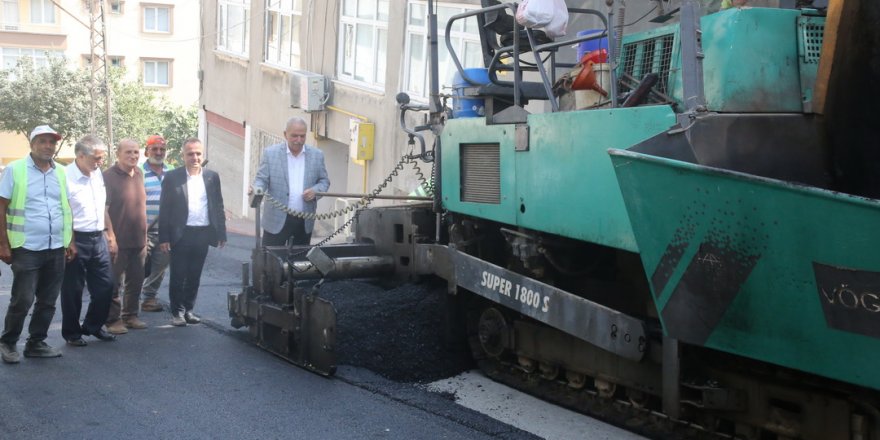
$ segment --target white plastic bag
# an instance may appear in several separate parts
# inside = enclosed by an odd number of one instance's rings
[[[562,7],[561,12],[555,13],[551,21],[544,28],[545,34],[552,39],[555,39],[566,35],[566,31],[568,23],[569,14],[564,2],[564,0],[558,0],[558,3],[561,3]]]
[[[523,0],[518,6],[516,16],[517,22],[522,26],[533,28],[543,28],[544,32],[551,38],[556,38],[565,35],[568,19],[568,11],[564,0]]]
[[[524,0],[517,6],[516,19],[521,26],[532,28],[536,28],[544,26],[550,23],[553,18],[554,11],[553,7],[556,0]]]

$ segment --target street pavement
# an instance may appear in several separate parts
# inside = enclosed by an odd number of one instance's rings
[[[210,250],[195,311],[205,319],[205,324],[179,328],[170,326],[169,313],[140,313],[149,329],[133,330],[110,343],[87,337],[88,347],[67,347],[60,335],[60,305],[46,342],[63,350],[62,359],[23,359],[19,365],[0,365],[0,439],[80,439],[103,438],[151,439],[253,438],[354,439],[373,438],[406,439],[470,438],[519,439],[536,438],[530,434],[456,404],[446,396],[409,385],[391,382],[362,369],[342,366],[334,378],[324,378],[294,366],[250,344],[246,329],[232,330],[226,311],[226,293],[240,284],[241,263],[249,259],[254,237],[231,232],[227,248]],[[0,313],[5,315],[12,279],[9,267],[0,262]],[[167,287],[163,287],[159,298],[167,304]],[[232,224],[230,231],[248,232]],[[18,348],[23,349],[26,329]]]

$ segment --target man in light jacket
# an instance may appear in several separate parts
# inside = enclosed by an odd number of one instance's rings
[[[284,132],[285,142],[267,147],[262,156],[253,186],[254,190],[261,191],[287,206],[287,210],[283,211],[269,203],[263,202],[262,226],[264,233],[262,242],[264,246],[283,246],[290,240],[291,245],[309,245],[314,225],[314,219],[305,220],[294,213],[315,213],[317,206],[317,193],[328,191],[330,184],[322,151],[305,144],[307,125],[303,118],[293,117],[287,121]]]

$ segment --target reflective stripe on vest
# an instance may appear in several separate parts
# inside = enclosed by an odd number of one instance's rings
[[[27,159],[21,159],[8,164],[13,173],[13,189],[12,198],[7,208],[7,231],[10,247],[15,248],[23,246],[25,241],[25,208],[28,182],[27,173]],[[67,196],[66,173],[61,164],[55,163],[54,169],[59,183],[63,218],[63,247],[68,247],[72,237],[72,215]]]

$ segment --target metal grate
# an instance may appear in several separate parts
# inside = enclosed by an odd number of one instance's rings
[[[461,162],[461,201],[468,202],[494,204],[500,204],[500,149],[499,144],[461,144],[460,158]]]
[[[675,33],[670,33],[652,38],[628,43],[623,46],[622,54],[623,58],[622,62],[623,72],[638,81],[642,79],[647,73],[657,73],[661,79],[654,88],[663,93],[667,93],[670,81],[670,72],[672,64],[672,55],[675,42]],[[621,91],[626,92],[635,87],[632,82],[624,80],[621,84]]]
[[[816,16],[800,16],[798,20],[798,44],[799,66],[803,111],[807,113],[813,113],[813,89],[817,76],[823,42],[825,22],[825,18]]]
[[[801,32],[799,36],[801,47],[801,52],[803,59],[803,63],[812,64],[818,64],[820,58],[824,32],[824,22],[802,19],[800,23]]]

